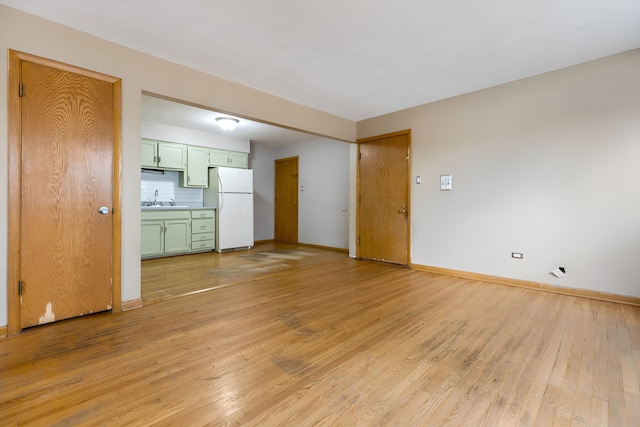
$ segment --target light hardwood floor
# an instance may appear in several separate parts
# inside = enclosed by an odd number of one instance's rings
[[[382,264],[352,260],[344,254],[301,247],[256,247],[253,253],[288,251],[311,251],[317,255],[288,260],[289,267],[269,272],[250,272],[234,281],[235,285],[173,299],[118,314],[100,314],[25,330],[21,335],[0,340],[0,425],[40,425],[315,426],[437,426],[441,425],[500,426],[553,426],[640,426],[640,308],[631,306],[449,277]],[[184,275],[199,269],[197,262]],[[240,253],[224,255],[230,260]]]

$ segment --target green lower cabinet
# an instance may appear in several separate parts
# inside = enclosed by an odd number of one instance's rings
[[[146,258],[189,252],[191,248],[191,212],[188,210],[157,210],[142,211],[141,232],[141,257]]]
[[[142,211],[141,234],[141,258],[149,258],[193,252],[211,251],[215,249],[215,211],[206,209],[192,210],[179,210],[154,209]]]
[[[166,253],[175,253],[186,252],[190,250],[190,234],[191,220],[169,220],[165,222],[164,251]]]
[[[192,220],[191,235],[191,248],[192,252],[201,251],[211,251],[215,249],[215,211],[211,210],[198,210],[191,213]]]
[[[146,221],[142,221],[141,230],[141,253],[142,257],[164,254],[164,221],[148,220]]]

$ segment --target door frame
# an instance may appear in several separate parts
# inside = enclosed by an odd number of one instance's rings
[[[362,259],[360,255],[360,244],[357,242],[360,237],[360,218],[362,214],[359,201],[360,193],[360,184],[361,180],[360,173],[360,144],[401,135],[407,135],[408,141],[408,146],[407,153],[408,157],[407,168],[407,208],[408,212],[407,221],[407,257],[405,266],[411,266],[411,215],[412,211],[411,206],[411,162],[412,158],[411,129],[407,129],[399,131],[370,137],[357,139],[357,157],[356,188],[356,259]]]
[[[8,86],[7,94],[8,98],[8,224],[7,285],[7,307],[8,311],[7,326],[7,335],[14,335],[21,332],[21,307],[19,291],[19,284],[21,267],[20,262],[21,199],[22,175],[21,107],[19,86],[21,81],[21,62],[26,61],[93,78],[111,83],[113,88],[114,137],[113,146],[113,190],[112,213],[113,238],[112,263],[112,312],[122,311],[121,290],[121,150],[122,84],[121,79],[86,69],[10,49],[9,53]]]

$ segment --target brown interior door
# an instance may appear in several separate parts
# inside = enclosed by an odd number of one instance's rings
[[[358,171],[358,208],[357,257],[405,265],[409,265],[409,233],[410,227],[409,218],[409,174],[410,130],[398,133],[365,139],[358,141],[359,154]]]
[[[293,158],[279,159],[275,161],[275,187],[274,238],[276,241],[288,243],[298,243],[298,157],[291,157]]]
[[[112,83],[61,69],[23,60],[20,69],[24,95],[20,98],[21,140],[20,219],[20,279],[22,283],[21,328],[111,309],[113,296],[113,225],[112,221],[114,170],[114,91]]]

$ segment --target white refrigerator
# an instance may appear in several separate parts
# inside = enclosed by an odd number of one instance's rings
[[[203,198],[204,206],[216,207],[216,251],[220,252],[241,249],[248,249],[254,246],[253,205],[253,171],[249,169],[227,168],[222,167],[209,169],[209,187],[204,189]]]

